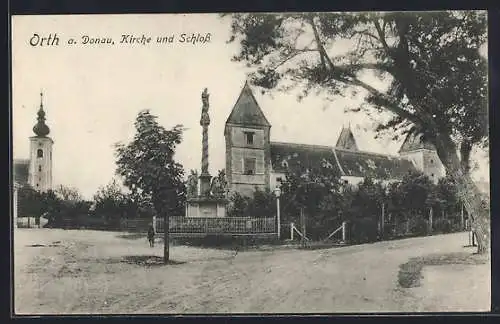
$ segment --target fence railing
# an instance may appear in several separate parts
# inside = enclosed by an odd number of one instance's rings
[[[171,216],[169,219],[169,233],[216,234],[250,234],[275,233],[276,229],[276,218],[232,217],[210,218],[175,216]],[[164,232],[164,222],[162,218],[158,218],[156,221],[156,231],[160,233]]]
[[[152,219],[124,219],[120,220],[120,230],[125,231],[147,231],[149,227],[152,223]]]

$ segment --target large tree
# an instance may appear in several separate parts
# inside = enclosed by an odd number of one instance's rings
[[[360,107],[387,113],[390,121],[380,121],[378,132],[388,131],[400,136],[404,133],[413,132],[434,144],[447,172],[456,184],[459,196],[473,220],[473,226],[479,240],[479,252],[488,252],[490,240],[489,212],[482,203],[480,192],[470,176],[469,167],[471,149],[476,144],[484,144],[488,134],[487,107],[487,60],[478,52],[487,40],[486,12],[475,11],[459,12],[444,12],[338,13],[248,14],[236,14],[232,16],[231,41],[239,41],[240,47],[233,60],[244,62],[255,71],[251,76],[252,83],[266,89],[276,89],[287,90],[297,86],[303,89],[302,96],[307,95],[312,90],[317,90],[329,97],[346,94],[352,89],[364,95],[366,104]],[[367,74],[379,78],[377,82],[369,81]]]
[[[164,262],[169,261],[169,242],[168,238],[169,222],[169,215],[177,213],[181,210],[185,200],[185,184],[183,180],[184,170],[181,164],[175,161],[174,157],[176,147],[181,143],[183,130],[181,125],[177,125],[170,130],[166,129],[157,122],[157,117],[151,114],[147,109],[139,113],[134,124],[136,133],[132,141],[126,145],[121,143],[116,144],[117,166],[116,173],[123,177],[125,186],[129,188],[133,195],[138,195],[146,197],[151,200],[157,215],[163,216],[165,221]]]

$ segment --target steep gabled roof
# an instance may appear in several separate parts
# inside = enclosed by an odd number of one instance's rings
[[[23,185],[28,183],[29,169],[29,165],[30,161],[28,160],[21,159],[17,159],[13,161],[13,179],[15,183],[21,184]]]
[[[414,132],[410,132],[405,139],[398,153],[402,153],[409,152],[421,149],[435,150],[435,146],[427,141],[425,141],[422,134],[419,134]]]
[[[323,162],[330,164],[336,169],[338,168],[332,148],[328,146],[313,145],[290,143],[285,143],[271,142],[270,148],[271,154],[271,161],[272,167],[275,172],[285,172],[287,168],[294,168],[299,166],[311,170],[320,168]]]
[[[265,126],[270,127],[270,124],[259,106],[247,81],[245,84],[225,124],[250,125],[261,126]]]
[[[412,162],[402,158],[368,152],[347,150],[339,149],[335,149],[335,156],[342,170],[342,174],[346,176],[363,177],[370,177],[376,179],[381,179],[385,180],[392,179],[400,179],[409,172],[416,170]]]
[[[350,126],[348,127],[343,127],[340,134],[336,144],[336,148],[343,149],[358,151],[359,150],[356,141],[352,132]]]

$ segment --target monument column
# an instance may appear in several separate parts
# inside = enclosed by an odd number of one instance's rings
[[[211,180],[211,176],[208,171],[209,163],[209,155],[208,148],[209,150],[208,135],[208,128],[210,124],[210,120],[208,112],[209,106],[209,95],[206,87],[202,94],[202,104],[203,102],[200,124],[202,127],[202,154],[201,169],[201,173],[199,177],[200,181],[200,196],[207,196],[210,194]]]

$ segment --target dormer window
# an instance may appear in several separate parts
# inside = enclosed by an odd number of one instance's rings
[[[245,140],[247,145],[253,145],[254,143],[254,132],[244,132],[245,136]]]
[[[283,160],[281,164],[283,168],[288,168],[288,162],[285,160]]]
[[[38,149],[37,152],[37,158],[43,158],[43,150],[42,149]]]

